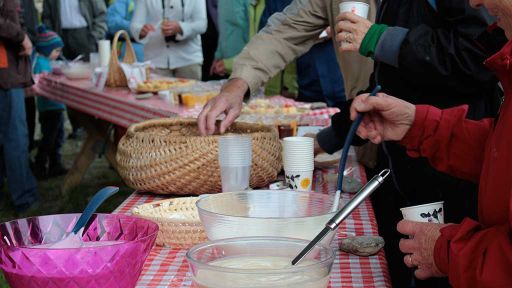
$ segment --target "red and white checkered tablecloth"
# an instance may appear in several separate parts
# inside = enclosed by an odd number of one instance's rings
[[[102,92],[95,89],[90,80],[70,80],[65,77],[52,74],[45,74],[36,76],[36,85],[32,86],[36,94],[65,104],[69,107],[79,111],[125,128],[129,127],[132,124],[151,119],[175,116],[197,118],[203,107],[186,108],[182,106],[174,105],[170,105],[156,95],[148,99],[140,100],[135,99],[135,94],[124,88],[105,88]],[[312,111],[304,115],[304,120],[307,124],[317,126],[326,126],[330,125],[330,116],[339,111],[337,108],[327,108]],[[307,105],[306,103],[296,102],[294,100],[285,98],[281,96],[270,97],[279,103],[285,101],[294,105]]]
[[[341,252],[337,256],[331,274],[329,287],[391,287],[386,260],[383,250],[376,255],[369,257],[360,257]],[[185,255],[186,249],[174,249],[155,246],[150,253],[136,287],[192,287],[192,281]],[[341,224],[339,231],[361,235],[378,235],[377,225],[371,202],[366,199],[352,215]],[[132,208],[138,205],[164,199],[164,197],[150,194],[142,194],[135,192],[114,212],[129,214]],[[335,193],[335,181],[325,181],[334,177],[323,177],[337,172],[333,170],[315,170],[314,190],[323,193]],[[346,203],[353,195],[350,194],[342,194],[342,203]],[[359,166],[361,178],[366,179],[364,170]],[[339,233],[338,239],[347,234]],[[352,160],[350,166],[355,164]]]
[[[69,107],[84,113],[126,128],[135,123],[150,119],[181,115],[188,112],[188,109],[178,106],[168,104],[157,96],[142,100],[135,99],[135,94],[124,88],[106,88],[102,91],[99,91],[94,88],[90,80],[70,80],[65,77],[51,74],[47,74],[39,78],[34,88],[36,94],[65,104]]]

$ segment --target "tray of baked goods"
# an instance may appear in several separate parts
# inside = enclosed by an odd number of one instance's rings
[[[192,86],[197,81],[189,79],[182,79],[178,78],[176,79],[156,79],[148,80],[138,83],[136,89],[136,93],[157,93],[161,91],[169,90],[173,88],[180,88]]]

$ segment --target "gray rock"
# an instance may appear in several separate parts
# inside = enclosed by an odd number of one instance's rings
[[[342,239],[340,245],[340,250],[348,253],[360,256],[369,256],[377,254],[384,246],[385,242],[383,238],[379,236],[356,236],[354,237],[350,237]]]

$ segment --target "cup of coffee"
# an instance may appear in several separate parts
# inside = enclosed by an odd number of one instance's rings
[[[349,12],[351,12],[363,18],[368,18],[369,9],[369,5],[366,3],[358,1],[346,1],[348,2],[343,2],[339,4],[339,7],[340,13]]]
[[[166,36],[165,35],[164,30],[164,26],[167,26],[170,22],[171,20],[168,18],[163,18],[163,19],[161,23],[161,31],[165,38],[165,42],[167,43],[172,42],[177,42],[176,37],[176,35]]]
[[[433,223],[440,224],[444,224],[444,201],[440,201],[442,202],[438,202],[420,205],[415,206],[405,207],[400,209],[405,220],[420,222]]]

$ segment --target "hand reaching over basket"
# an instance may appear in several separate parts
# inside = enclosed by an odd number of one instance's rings
[[[204,107],[198,118],[198,125],[200,132],[203,136],[212,135],[216,132],[216,122],[218,117],[222,114],[226,114],[226,117],[221,122],[219,129],[221,134],[225,133],[228,127],[232,125],[235,120],[239,117],[242,109],[243,99],[245,94],[249,89],[248,85],[244,80],[235,78],[230,80],[223,86],[219,95],[209,101]]]

